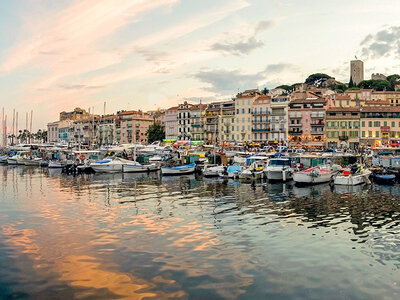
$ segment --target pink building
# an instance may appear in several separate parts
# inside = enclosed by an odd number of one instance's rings
[[[307,91],[304,92],[301,91],[292,93],[288,111],[289,123],[289,142],[291,146],[323,147],[325,143],[325,120],[327,108],[333,106],[333,100],[329,97],[321,97],[311,92]]]
[[[117,117],[115,121],[116,131],[116,139],[117,143],[121,144],[140,143],[144,144],[147,143],[147,132],[149,127],[154,121],[150,115],[139,110],[140,111],[122,111],[117,113]]]

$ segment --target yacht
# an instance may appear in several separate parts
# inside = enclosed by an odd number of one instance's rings
[[[268,180],[277,181],[288,181],[292,179],[293,177],[293,172],[291,166],[291,160],[288,158],[274,158],[270,160],[265,170]]]

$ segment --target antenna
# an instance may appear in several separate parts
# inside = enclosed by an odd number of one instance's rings
[[[358,60],[357,56],[355,56],[355,59]]]

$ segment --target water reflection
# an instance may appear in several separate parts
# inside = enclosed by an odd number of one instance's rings
[[[204,179],[196,175],[177,177],[161,177],[159,173],[141,174],[100,174],[76,176],[66,176],[58,170],[17,167],[0,167],[1,196],[0,205],[0,297],[29,298],[82,298],[173,299],[200,298],[216,299],[280,297],[318,299],[323,295],[327,298],[373,299],[378,297],[397,298],[399,291],[398,273],[400,266],[400,222],[399,185],[387,186],[332,187],[327,184],[309,187],[296,187],[291,182],[286,184],[262,182],[243,184],[234,180]]]

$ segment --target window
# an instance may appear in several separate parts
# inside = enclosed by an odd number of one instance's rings
[[[376,131],[375,133],[375,137],[377,137],[378,139],[379,135],[379,131]]]
[[[395,122],[393,120],[391,123],[392,128],[393,127],[395,127]]]
[[[242,114],[246,113],[245,112],[245,109],[243,107],[242,109]]]
[[[365,127],[365,121],[362,121],[361,125],[362,123],[362,127]]]
[[[237,110],[236,108],[236,112],[238,115],[240,110],[238,108]]]
[[[257,108],[254,108],[254,113],[257,114]]]
[[[369,127],[372,127],[372,121],[369,121],[368,124]]]
[[[372,137],[372,131],[368,131],[368,137]]]
[[[374,123],[374,127],[380,127],[380,121],[375,121]]]
[[[384,121],[384,126],[387,126],[387,121]]]
[[[365,137],[365,131],[362,131],[362,137]]]

